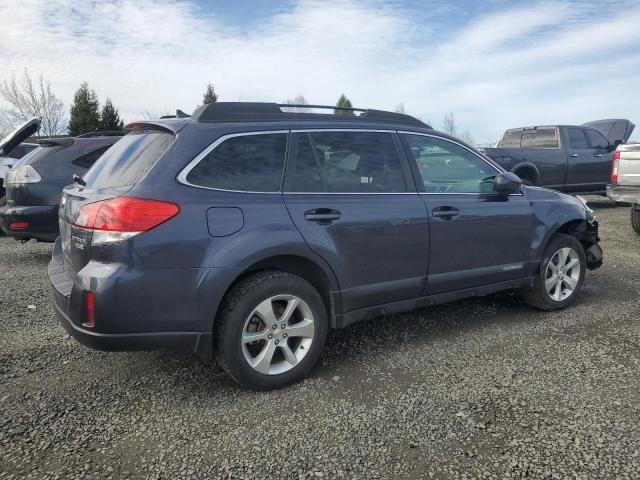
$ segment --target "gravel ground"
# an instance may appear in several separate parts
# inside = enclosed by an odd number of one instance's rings
[[[50,303],[46,268],[52,246],[32,243],[24,245],[0,237],[0,478],[387,478],[640,478],[640,302],[640,238],[631,231],[628,208],[614,208],[601,199],[596,203],[606,264],[597,272],[589,272],[577,305],[563,312],[545,313],[530,309],[508,293],[373,320],[331,334],[322,361],[310,379],[282,391],[259,393],[240,390],[220,369],[189,356],[164,353],[104,353],[88,350],[69,338],[57,323]]]

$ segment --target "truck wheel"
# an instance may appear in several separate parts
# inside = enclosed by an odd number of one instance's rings
[[[631,209],[631,223],[632,227],[637,234],[640,235],[640,205],[634,205]]]
[[[216,320],[217,329],[214,333],[216,358],[221,367],[242,386],[258,390],[269,390],[283,387],[305,378],[319,358],[328,333],[328,320],[323,300],[315,288],[302,278],[286,272],[276,271],[266,271],[249,276],[234,287],[226,296],[219,316]]]
[[[535,278],[533,287],[521,290],[520,294],[524,301],[537,308],[548,311],[564,309],[572,304],[581,288],[584,280],[586,269],[586,257],[582,244],[573,236],[562,234],[556,234],[552,238],[545,250],[539,271]]]

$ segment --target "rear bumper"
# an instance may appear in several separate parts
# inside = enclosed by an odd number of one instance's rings
[[[611,185],[607,185],[607,197],[614,201],[618,203],[640,204],[640,186],[629,186]]]
[[[197,280],[207,273],[197,269],[145,270],[134,261],[122,267],[91,262],[74,275],[65,271],[68,266],[63,255],[60,238],[55,243],[51,262],[48,267],[48,276],[51,284],[55,310],[58,318],[65,330],[80,343],[93,349],[109,351],[164,350],[193,352],[204,358],[212,358],[212,322],[217,306],[215,293],[198,291]],[[92,328],[84,325],[85,317],[84,301],[88,290],[94,292],[96,326]]]
[[[53,242],[59,236],[58,223],[58,206],[4,206],[0,208],[0,227],[5,234],[20,240],[35,239],[41,241]],[[15,229],[11,229],[11,224],[15,222],[25,222],[29,225],[25,228]]]

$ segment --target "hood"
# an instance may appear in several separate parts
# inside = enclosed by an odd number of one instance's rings
[[[626,143],[634,130],[635,126],[632,122],[626,119],[608,119],[604,120],[599,120],[586,123],[581,126],[594,128],[604,135],[611,144],[620,143]]]
[[[40,126],[41,121],[35,118],[28,121],[19,127],[2,140],[0,140],[0,156],[8,156],[12,150],[25,140],[37,132]]]

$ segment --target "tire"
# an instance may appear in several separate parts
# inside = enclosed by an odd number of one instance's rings
[[[640,235],[640,206],[633,205],[631,209],[630,218],[632,227],[635,232],[639,235]]]
[[[550,311],[564,309],[574,303],[584,281],[586,269],[586,256],[582,244],[573,236],[562,234],[555,234],[545,249],[539,272],[535,278],[533,287],[521,290],[520,294],[525,302],[539,309]],[[559,281],[554,281],[550,278],[559,278],[553,273],[559,263],[562,268],[561,273],[564,279]],[[579,262],[572,267],[567,269],[567,265],[571,265],[575,259]],[[567,255],[564,265],[562,261],[562,252]]]
[[[281,388],[296,382],[307,376],[319,358],[328,333],[328,321],[325,305],[318,291],[304,279],[290,273],[278,271],[267,271],[250,275],[232,288],[225,297],[214,328],[214,348],[217,361],[224,370],[243,387],[258,390],[267,390]],[[257,340],[245,342],[249,337]]]

